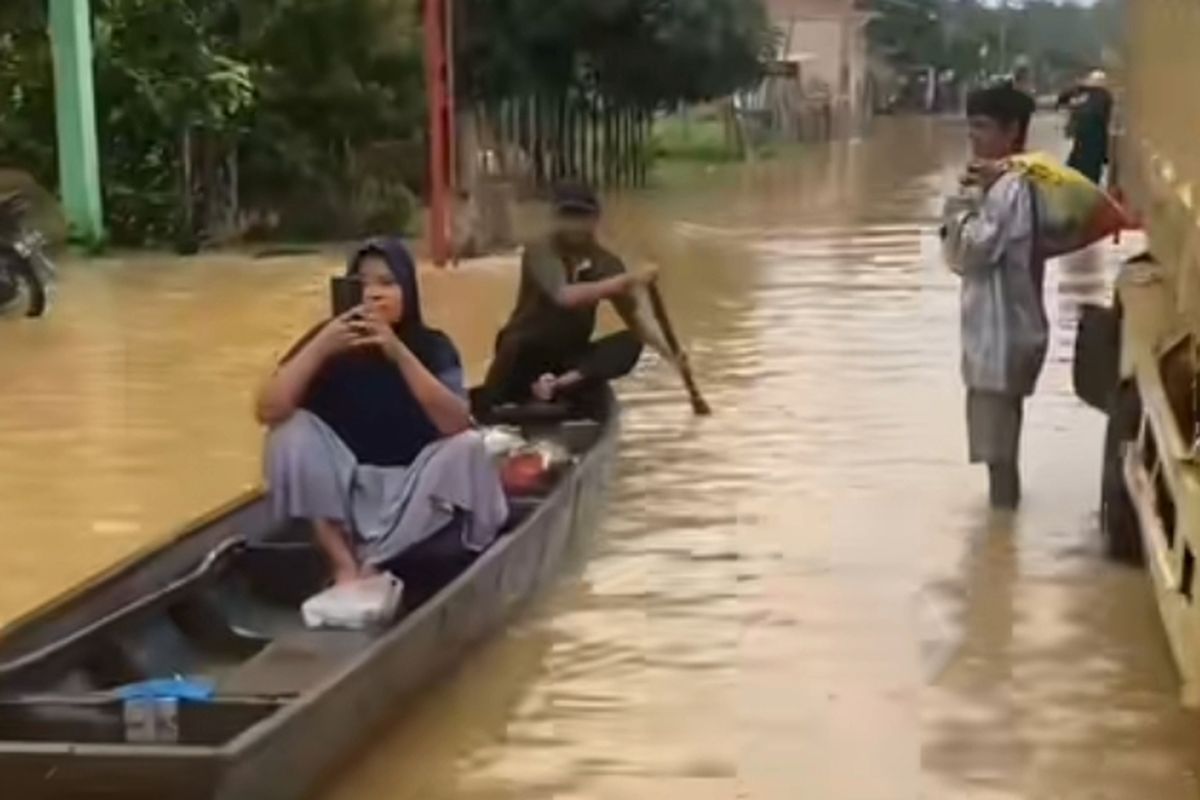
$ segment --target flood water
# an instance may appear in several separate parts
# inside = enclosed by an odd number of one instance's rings
[[[716,416],[696,421],[669,371],[649,358],[620,388],[627,410],[620,462],[604,523],[576,567],[508,629],[423,698],[335,781],[317,791],[318,800],[627,800],[631,798],[897,800],[912,798],[1180,800],[1200,796],[1200,719],[1178,706],[1178,686],[1144,574],[1103,562],[1096,521],[1103,419],[1071,396],[1069,359],[1077,304],[1106,294],[1111,258],[1085,257],[1051,267],[1047,288],[1055,332],[1049,368],[1030,407],[1025,442],[1026,506],[1012,519],[989,514],[983,474],[966,464],[954,278],[941,266],[933,226],[939,198],[963,162],[963,130],[948,122],[883,120],[868,141],[809,152],[795,160],[713,171],[611,205],[610,234],[625,250],[663,265],[663,287]],[[58,315],[39,325],[0,323],[0,507],[4,514],[0,621],[14,618],[257,480],[259,435],[248,416],[253,379],[323,308],[330,257],[315,256],[255,262],[219,257],[167,265],[143,258],[68,271]],[[432,316],[459,339],[477,375],[513,292],[511,259],[426,281]],[[1038,133],[1053,148],[1060,140],[1049,125]]]

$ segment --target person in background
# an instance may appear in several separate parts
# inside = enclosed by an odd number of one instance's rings
[[[515,310],[497,338],[495,355],[482,389],[485,408],[532,402],[559,402],[587,414],[601,396],[596,393],[608,382],[628,374],[636,366],[645,343],[664,353],[670,352],[656,329],[641,322],[634,291],[656,280],[655,270],[631,275],[619,258],[600,244],[596,235],[602,209],[594,191],[582,183],[564,183],[554,188],[554,224],[549,236],[526,247],[522,260],[520,285]],[[605,301],[612,303],[628,329],[592,342],[598,305]]]
[[[1037,249],[1037,202],[1033,187],[1020,174],[1006,169],[1003,160],[1024,150],[1034,106],[1033,98],[1009,85],[976,91],[969,96],[967,106],[972,160],[963,181],[964,193],[948,202],[942,232],[948,260],[962,280],[962,371],[967,390],[967,420],[970,460],[988,467],[991,505],[997,509],[1015,509],[1020,501],[1019,447],[1025,398],[1032,394],[1047,355],[1048,327],[1043,298],[1044,260]]]
[[[449,338],[423,324],[415,265],[403,243],[393,238],[369,241],[351,256],[347,275],[363,281],[363,306],[316,326],[289,353],[258,393],[257,418],[269,428],[265,457],[270,503],[279,521],[301,519],[312,523],[317,542],[330,562],[335,583],[350,583],[388,569],[404,577],[403,558],[409,550],[440,536],[451,540],[443,551],[466,561],[492,543],[509,512],[499,477],[479,435],[472,430],[459,355]]]
[[[1027,61],[1022,59],[1017,62],[1012,75],[1012,83],[1014,88],[1025,93],[1036,100],[1036,93],[1037,91],[1032,68]]]
[[[1111,92],[1106,88],[1107,78],[1103,71],[1093,71],[1082,84],[1062,92],[1058,99],[1058,106],[1069,110],[1068,133],[1074,141],[1067,164],[1099,185],[1109,157],[1109,134],[1114,102]]]

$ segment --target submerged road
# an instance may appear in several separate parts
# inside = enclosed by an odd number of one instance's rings
[[[962,391],[957,370],[957,285],[940,262],[932,221],[965,156],[962,128],[947,122],[883,120],[869,141],[807,152],[800,158],[681,177],[664,189],[614,203],[610,233],[625,249],[662,263],[664,288],[716,416],[695,421],[669,372],[649,359],[621,388],[627,410],[622,456],[605,523],[585,557],[551,594],[423,699],[337,780],[315,792],[324,800],[584,800],[879,799],[1192,800],[1200,794],[1200,718],[1178,707],[1177,684],[1144,574],[1104,563],[1096,518],[1103,419],[1071,396],[1069,361],[1078,302],[1106,296],[1112,259],[1097,255],[1051,266],[1047,296],[1054,327],[1050,366],[1030,410],[1025,442],[1026,506],[1012,519],[989,514],[983,474],[965,463]],[[9,620],[256,479],[258,434],[249,418],[249,392],[258,373],[322,309],[329,257],[255,263],[219,258],[167,266],[149,259],[68,271],[59,315],[38,326],[0,322],[0,507],[4,514],[0,619]],[[504,261],[427,281],[432,316],[461,341],[476,375],[511,296],[512,264]],[[1062,141],[1049,124],[1038,134],[1050,148]]]

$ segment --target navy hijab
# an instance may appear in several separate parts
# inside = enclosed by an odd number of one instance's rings
[[[411,390],[397,366],[375,347],[348,352],[329,360],[313,380],[302,405],[329,425],[354,453],[360,463],[378,466],[407,466],[428,445],[440,438],[440,434]],[[382,238],[369,241],[351,255],[347,275],[356,275],[365,257],[376,255],[386,261],[404,295],[403,318],[394,328],[397,335],[431,373],[461,393],[461,361],[454,346],[445,334],[427,327],[423,320],[415,265],[407,248],[400,239]]]

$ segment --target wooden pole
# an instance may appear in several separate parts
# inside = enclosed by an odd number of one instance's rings
[[[600,156],[600,147],[601,143],[598,107],[595,97],[589,99],[588,111],[589,115],[589,126],[591,137],[590,142],[591,146],[589,155],[590,171],[589,180],[594,184],[598,184],[601,179]]]
[[[456,92],[455,59],[455,0],[443,0],[443,48],[445,67],[445,81],[446,95],[445,104],[447,151],[447,182],[453,199],[460,185],[460,174]],[[448,215],[448,230],[452,230],[454,209],[454,204],[451,198]]]
[[[633,167],[634,171],[635,185],[639,187],[642,185],[642,113],[640,108],[636,108],[631,116],[631,124],[633,144]]]
[[[636,142],[635,111],[632,105],[627,112],[626,120],[627,136],[627,158],[628,184],[631,188],[636,186]]]
[[[566,161],[568,151],[567,142],[567,104],[565,91],[559,95],[556,106],[555,133],[555,172],[554,179],[558,181],[566,177],[567,168]]]
[[[649,179],[649,175],[653,154],[652,146],[653,130],[653,122],[654,116],[652,110],[645,110],[643,114],[642,136],[643,140],[642,151],[642,182],[643,186],[648,185]]]
[[[603,183],[606,188],[611,188],[614,182],[613,167],[613,140],[612,109],[610,101],[606,98],[603,103],[602,114],[603,140],[602,148],[603,170]]]
[[[625,112],[624,108],[618,108],[615,113],[614,125],[615,129],[615,150],[614,154],[615,162],[616,186],[623,188],[625,184],[625,137],[624,122]]]
[[[691,371],[690,365],[684,355],[657,284],[651,283],[647,288],[654,315],[678,368],[694,412],[698,416],[711,416],[711,408],[702,395]]]
[[[424,7],[424,28],[427,94],[429,109],[429,154],[430,196],[429,235],[430,253],[435,264],[442,266],[449,262],[451,245],[451,200],[452,180],[450,168],[453,153],[452,104],[450,94],[447,45],[449,33],[446,27],[447,0],[426,0]]]
[[[629,154],[629,171],[630,175],[629,186],[636,188],[638,184],[638,159],[637,136],[637,113],[636,108],[631,107],[628,118]]]
[[[564,177],[570,179],[578,178],[576,158],[577,151],[576,146],[577,129],[574,105],[569,97],[565,97],[563,109],[564,123],[564,148],[565,152],[564,165]]]
[[[534,162],[534,183],[539,186],[544,183],[545,174],[544,133],[542,101],[537,94],[530,97],[530,128],[532,139],[532,150]]]
[[[586,182],[588,176],[586,153],[586,138],[587,134],[586,119],[581,99],[577,99],[572,108],[575,132],[574,147],[575,172],[578,179]]]

